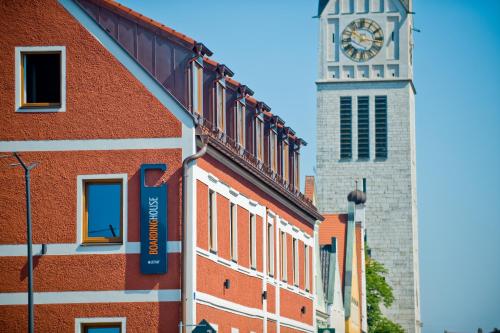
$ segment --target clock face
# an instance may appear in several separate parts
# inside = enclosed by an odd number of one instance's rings
[[[342,32],[342,49],[345,55],[356,62],[366,61],[374,57],[382,49],[384,38],[382,28],[377,23],[372,20],[364,18],[353,20]]]

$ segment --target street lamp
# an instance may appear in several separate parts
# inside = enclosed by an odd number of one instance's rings
[[[26,212],[27,234],[27,246],[28,268],[28,333],[34,333],[34,314],[33,291],[33,266],[32,243],[32,234],[31,211],[30,184],[30,171],[37,166],[37,163],[26,164],[18,153],[15,152],[11,155],[6,155],[0,156],[2,158],[11,157],[15,157],[18,162],[10,165],[15,166],[21,165],[24,170],[26,189]]]

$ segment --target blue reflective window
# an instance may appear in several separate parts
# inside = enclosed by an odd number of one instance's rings
[[[84,196],[85,204],[85,223],[84,242],[122,242],[122,180],[93,180],[85,182],[85,192]]]
[[[85,325],[84,328],[84,333],[120,333],[121,331],[121,325],[103,324],[96,324],[95,326],[93,325]]]

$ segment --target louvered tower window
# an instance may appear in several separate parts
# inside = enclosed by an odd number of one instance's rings
[[[388,155],[388,142],[387,119],[387,96],[375,96],[375,155],[376,159],[386,159]]]
[[[341,97],[340,100],[340,159],[352,159],[352,97]]]
[[[369,96],[359,96],[358,99],[358,159],[369,159],[370,155],[369,140]]]

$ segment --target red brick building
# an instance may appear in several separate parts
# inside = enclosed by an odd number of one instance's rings
[[[34,252],[35,328],[36,332],[96,332],[99,327],[108,327],[113,332],[177,332],[179,323],[191,325],[206,319],[219,332],[314,332],[314,225],[322,218],[310,200],[300,194],[299,173],[300,148],[306,144],[266,104],[253,97],[253,90],[231,78],[233,71],[211,59],[212,52],[205,45],[110,0],[47,0],[1,2],[0,70],[0,152],[21,152],[23,160],[39,163],[32,173],[32,217]],[[27,328],[26,249],[24,179],[20,169],[7,167],[13,160],[1,159],[0,168],[0,332],[23,332]]]

